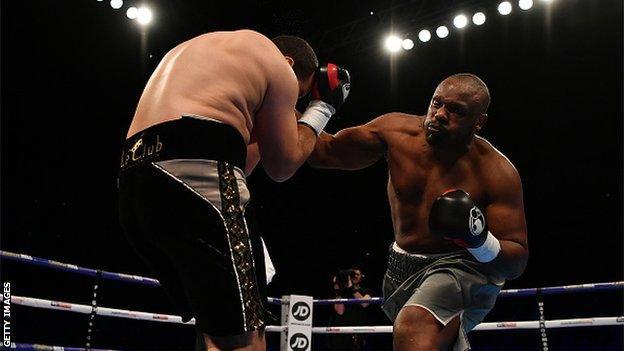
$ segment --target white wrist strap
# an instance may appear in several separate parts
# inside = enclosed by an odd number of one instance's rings
[[[498,239],[496,239],[492,233],[488,231],[487,237],[484,243],[480,246],[476,248],[468,248],[467,250],[480,262],[484,263],[492,261],[497,256],[501,249],[500,243]]]
[[[327,103],[320,100],[312,100],[300,119],[299,118],[298,123],[303,123],[310,127],[319,135],[328,122],[330,118],[336,111],[334,107]]]

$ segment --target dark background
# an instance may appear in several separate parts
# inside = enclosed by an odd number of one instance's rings
[[[321,1],[298,3],[291,1],[148,1],[156,17],[146,31],[125,17],[125,9],[136,2],[127,2],[122,10],[112,10],[106,1],[2,1],[1,249],[111,271],[150,275],[123,239],[116,214],[116,176],[120,146],[146,79],[164,54],[177,43],[207,31],[252,28],[270,36],[283,33],[304,36],[316,48],[320,59],[346,66],[352,74],[352,91],[347,103],[327,128],[332,131],[359,124],[391,110],[423,114],[435,87],[444,77],[457,72],[474,72],[488,84],[492,94],[491,116],[482,134],[513,161],[523,180],[531,257],[524,276],[507,283],[506,288],[530,287],[623,280],[622,174],[622,44],[622,1],[556,0],[549,6],[537,0],[533,9],[523,12],[515,5],[511,16],[498,16],[495,1]],[[256,201],[259,223],[278,272],[269,294],[275,296],[292,293],[328,297],[331,289],[329,282],[333,270],[355,264],[363,268],[367,284],[379,294],[392,231],[385,191],[387,172],[384,161],[365,170],[354,172],[313,170],[305,165],[293,179],[279,185],[269,180],[260,166],[248,180]],[[190,350],[194,333],[189,327],[99,317],[94,335],[96,346],[142,350]],[[92,279],[2,261],[2,281],[12,281],[12,294],[89,304],[91,299]],[[84,345],[88,316],[13,306],[13,341],[77,346]],[[622,291],[550,297],[546,300],[546,319],[623,315]],[[99,303],[103,306],[172,314],[162,290],[107,281],[100,285]],[[553,350],[622,350],[622,326],[601,328],[574,328],[548,331]],[[538,331],[471,333],[475,350],[539,350]],[[501,299],[487,320],[535,320],[537,308],[534,299]],[[392,26],[397,34],[411,35],[416,43],[415,49],[391,57],[382,48],[383,38]],[[487,23],[457,31],[450,22],[455,14],[465,10],[470,15],[479,8],[487,12]],[[421,44],[415,36],[422,27],[432,30],[446,22],[451,36]],[[389,335],[370,336],[369,349],[390,349]],[[315,325],[327,324],[327,308],[316,307]],[[372,307],[370,324],[388,324],[376,306]],[[321,351],[324,341],[317,337],[313,348]]]

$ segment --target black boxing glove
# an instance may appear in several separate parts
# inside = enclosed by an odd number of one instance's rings
[[[346,69],[331,63],[326,64],[328,65],[320,66],[315,73],[315,79],[311,90],[313,100],[320,100],[329,103],[334,109],[338,110],[346,100],[349,94],[350,88],[350,77],[349,73]]]
[[[337,109],[345,102],[350,90],[350,77],[347,70],[331,63],[317,68],[312,89],[312,100],[304,113],[298,122],[306,125],[314,130],[317,135],[319,135]]]
[[[460,246],[467,248],[479,262],[488,262],[494,259],[498,254],[500,250],[500,243],[488,230],[485,217],[482,212],[474,203],[468,193],[462,190],[454,189],[446,191],[435,200],[432,206],[429,216],[429,227],[431,234],[451,240]]]

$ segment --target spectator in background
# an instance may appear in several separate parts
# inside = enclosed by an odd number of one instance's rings
[[[359,267],[355,267],[345,270],[341,270],[332,278],[333,286],[336,298],[359,299],[370,299],[372,295],[372,290],[361,286],[364,275]],[[367,303],[359,304],[334,304],[329,326],[359,326],[367,324],[367,319],[366,308],[370,305]],[[364,349],[365,342],[362,334],[331,334],[328,339],[329,349],[333,351],[360,351]]]

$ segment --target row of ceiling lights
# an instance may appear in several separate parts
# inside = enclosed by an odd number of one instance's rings
[[[393,53],[402,50],[400,49],[411,50],[414,46],[414,41],[409,38],[402,38],[396,35],[392,34],[385,38],[385,46],[388,51]],[[469,24],[469,18],[464,14],[459,14],[453,18],[453,26],[460,30]],[[505,16],[510,14],[513,10],[513,4],[509,1],[501,1],[497,8],[499,14]],[[486,22],[486,16],[484,12],[476,12],[472,17],[472,23],[479,26]],[[435,31],[437,37],[444,40],[450,33],[448,26],[441,25]],[[418,39],[423,43],[432,40],[432,33],[427,29],[423,29],[418,34]],[[518,0],[518,7],[522,10],[526,11],[532,8],[534,4],[533,0]],[[541,2],[548,3],[554,0],[540,0]]]
[[[135,20],[145,26],[151,22],[153,15],[151,10],[145,6],[139,7],[131,6],[126,9],[126,15],[130,20]],[[409,38],[401,38],[396,35],[388,35],[385,41],[385,46],[388,51],[393,52],[397,52],[402,49],[407,50],[411,50],[414,46],[414,41]],[[499,14],[505,16],[510,14],[513,10],[513,4],[509,1],[501,1],[497,7]],[[453,20],[453,25],[460,30],[469,24],[469,20],[467,16],[463,14],[458,14]],[[485,23],[486,17],[485,12],[476,12],[472,17],[472,21],[475,25],[479,26]],[[435,33],[438,38],[443,39],[450,35],[449,27],[442,25],[436,28]],[[418,39],[423,43],[432,40],[432,33],[427,29],[423,29],[418,34]],[[530,10],[534,5],[533,0],[518,0],[518,7],[522,10]],[[113,9],[118,10],[122,8],[124,4],[123,0],[110,0],[110,5]],[[554,0],[539,0],[542,2],[551,2]],[[96,0],[101,3],[104,0]]]
[[[143,6],[139,7],[131,6],[126,9],[126,15],[129,19],[134,20],[143,25],[148,25],[151,21],[153,16],[152,11],[147,7]],[[112,9],[118,10],[122,8],[124,4],[123,0],[110,0],[110,5]],[[98,2],[102,2],[104,0],[97,0]]]

